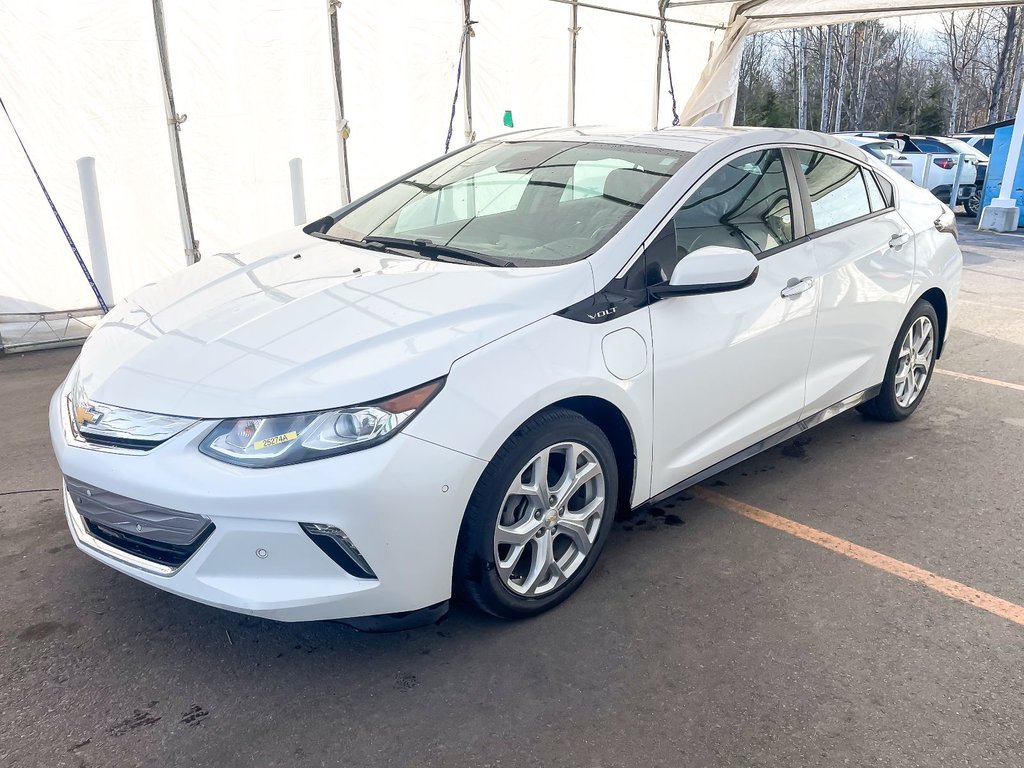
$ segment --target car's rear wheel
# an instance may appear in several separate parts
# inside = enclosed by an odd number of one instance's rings
[[[966,214],[971,217],[977,217],[980,209],[980,193],[976,191],[963,201],[963,206]]]
[[[929,302],[923,299],[916,303],[904,322],[891,352],[882,388],[875,398],[859,406],[859,410],[867,416],[884,421],[898,421],[906,418],[920,405],[931,379],[939,343],[939,324],[935,310]]]
[[[522,618],[536,615],[557,605],[575,591],[593,568],[604,545],[613,521],[618,490],[617,468],[613,449],[605,433],[574,411],[559,408],[547,410],[529,420],[506,441],[483,474],[468,505],[459,538],[454,577],[456,590],[474,606],[501,618]]]

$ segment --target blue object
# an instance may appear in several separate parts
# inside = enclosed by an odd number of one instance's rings
[[[1002,180],[1005,174],[1013,126],[1011,125],[996,130],[982,197],[982,207],[988,206],[999,194]],[[1013,185],[1010,196],[1016,200],[1017,209],[1021,212],[1017,221],[1024,221],[1024,151],[1022,153],[1015,172]]]

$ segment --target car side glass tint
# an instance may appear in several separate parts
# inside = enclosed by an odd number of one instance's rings
[[[864,181],[867,191],[870,207],[872,212],[876,212],[882,210],[888,206],[888,205],[879,187],[875,174],[865,169],[861,169],[864,176]]]
[[[866,186],[858,165],[830,154],[808,150],[798,150],[799,160],[806,182],[815,230],[822,230],[848,222],[871,213]]]
[[[689,197],[673,218],[676,243],[674,263],[658,265],[665,275],[671,275],[676,263],[688,253],[705,246],[725,246],[747,250],[757,255],[793,240],[792,207],[781,151],[776,148],[749,153],[731,160],[714,171]]]

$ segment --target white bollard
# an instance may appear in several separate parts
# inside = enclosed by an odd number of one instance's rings
[[[95,157],[83,157],[78,159],[77,163],[89,249],[91,274],[98,289],[108,306],[113,305],[114,301],[108,253],[106,243],[95,166]]]
[[[304,224],[307,220],[306,216],[302,162],[301,158],[294,158],[289,161],[293,214],[293,223],[297,226]]]
[[[949,204],[950,209],[955,211],[958,203],[960,182],[966,157],[963,153],[959,153],[958,158],[950,193]]]

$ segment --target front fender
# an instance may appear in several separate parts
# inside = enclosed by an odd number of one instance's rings
[[[489,344],[455,361],[442,392],[406,427],[409,434],[489,462],[509,436],[530,417],[545,408],[570,397],[591,396],[608,401],[623,413],[633,433],[636,453],[636,473],[632,501],[635,506],[650,496],[653,401],[652,355],[648,312],[645,308],[607,322],[590,324],[552,315]],[[609,371],[602,342],[610,333],[629,328],[642,339],[645,363],[635,365],[630,378],[620,378]],[[626,373],[612,364],[620,375]]]

